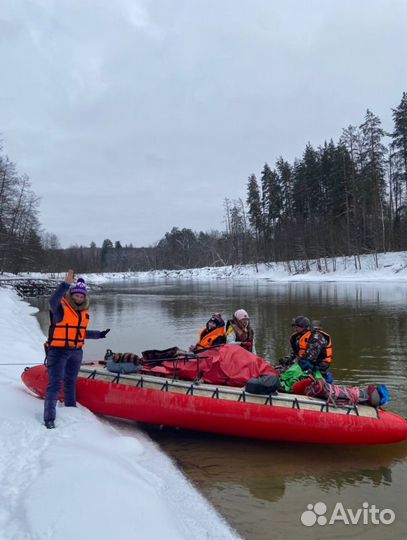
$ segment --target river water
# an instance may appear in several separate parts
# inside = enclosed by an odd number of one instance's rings
[[[197,340],[198,333],[212,312],[219,311],[226,319],[241,306],[248,311],[256,331],[256,347],[259,355],[273,362],[287,353],[292,317],[302,314],[322,321],[324,329],[332,335],[334,347],[333,375],[338,382],[349,384],[385,383],[390,389],[392,399],[389,409],[407,417],[407,322],[406,318],[407,288],[401,283],[281,283],[213,282],[197,283],[184,281],[146,282],[107,283],[101,292],[92,295],[91,327],[95,329],[112,328],[107,340],[87,341],[85,360],[101,359],[107,347],[116,352],[139,352],[153,348],[162,349],[176,345],[185,349]],[[403,540],[407,535],[407,444],[370,447],[347,447],[252,441],[165,428],[142,426],[241,535],[248,539],[354,538]],[[301,514],[318,501],[326,505],[325,520],[308,527],[301,523]],[[373,504],[380,510],[391,509],[396,517],[392,524],[375,523],[370,512]],[[41,309],[37,316],[45,333],[48,325],[47,308],[44,298],[32,302]],[[359,524],[346,523],[349,517],[348,508],[355,514],[361,508]],[[336,506],[339,517],[332,525],[329,520]],[[342,502],[345,514],[338,506]],[[391,514],[383,514],[387,520]]]

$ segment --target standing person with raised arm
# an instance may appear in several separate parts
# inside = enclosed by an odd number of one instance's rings
[[[50,314],[50,324],[47,341],[45,345],[46,351],[46,362],[49,380],[44,403],[44,425],[49,429],[55,428],[56,408],[59,393],[64,381],[64,402],[66,407],[76,407],[76,382],[83,356],[83,346],[86,339],[96,339],[105,338],[110,329],[102,331],[88,330],[89,320],[89,298],[87,289],[83,277],[75,281],[73,270],[68,270],[64,282],[60,283],[49,300]]]

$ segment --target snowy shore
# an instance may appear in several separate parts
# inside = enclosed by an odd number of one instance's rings
[[[276,263],[266,263],[255,265],[243,265],[172,270],[155,270],[144,272],[118,272],[86,274],[87,281],[96,284],[102,284],[110,281],[121,280],[130,280],[149,281],[169,279],[188,279],[197,281],[220,280],[238,280],[255,281],[260,280],[282,282],[339,281],[361,282],[366,281],[407,281],[407,252],[391,252],[374,255],[362,255],[358,257],[339,257],[327,259],[316,259],[308,261],[301,260]],[[36,279],[47,278],[63,278],[64,274],[24,273],[20,277]],[[12,275],[4,275],[1,279],[5,280]]]
[[[0,368],[0,477],[2,489],[0,495],[0,538],[10,540],[30,539],[35,540],[55,540],[66,539],[85,540],[230,539],[238,537],[174,465],[147,436],[135,429],[114,429],[83,407],[71,408],[57,407],[57,430],[46,430],[42,424],[43,401],[32,396],[22,383],[20,377],[26,363],[42,362],[44,337],[33,314],[36,310],[20,299],[14,291],[0,288],[0,339],[3,353]]]
[[[115,279],[126,279],[133,277],[142,280],[168,279],[217,280],[233,279],[248,280],[291,281],[381,281],[385,280],[392,281],[407,281],[407,252],[379,253],[376,257],[372,255],[361,256],[359,260],[349,257],[322,260],[300,261],[292,261],[281,263],[272,263],[253,265],[227,266],[177,270],[161,270],[146,272],[129,273],[91,274],[87,278],[94,283],[101,283]]]

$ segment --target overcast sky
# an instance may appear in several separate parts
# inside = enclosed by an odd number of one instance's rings
[[[398,105],[407,86],[407,0],[0,0],[0,128],[6,152],[21,172],[30,175],[34,191],[41,197],[40,218],[45,229],[56,234],[64,247],[76,243],[86,245],[94,240],[99,246],[105,237],[138,246],[153,244],[174,226],[200,230],[223,229],[223,198],[246,198],[247,177],[254,172],[258,177],[265,161],[273,165],[280,155],[291,162],[301,155],[308,140],[317,146],[332,137],[337,142],[343,127],[362,123],[367,107],[380,117],[386,130],[392,130],[391,108]]]

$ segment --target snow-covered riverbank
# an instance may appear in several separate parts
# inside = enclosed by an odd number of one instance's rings
[[[0,341],[2,345],[2,359],[0,363],[0,478],[2,489],[0,495],[0,538],[10,540],[18,539],[49,540],[72,539],[78,540],[193,539],[229,539],[238,537],[170,461],[147,436],[135,429],[115,430],[82,407],[70,408],[58,407],[56,430],[46,430],[42,424],[43,401],[31,396],[21,382],[20,376],[25,363],[42,362],[44,337],[33,314],[36,310],[17,297],[14,291],[0,288]]]
[[[251,265],[230,266],[175,270],[161,270],[146,272],[127,273],[91,274],[87,278],[96,283],[117,279],[125,279],[131,277],[141,280],[160,279],[189,279],[198,280],[231,279],[285,281],[407,281],[407,252],[395,252],[383,254],[359,256],[361,258],[348,257],[329,259],[323,259],[307,261],[291,261],[287,263],[274,263]]]
[[[122,279],[156,280],[167,279],[216,280],[226,279],[261,280],[278,281],[282,282],[293,281],[407,281],[407,252],[394,252],[375,255],[363,255],[358,258],[352,257],[342,257],[305,261],[296,261],[251,265],[230,266],[175,270],[160,270],[144,272],[89,274],[87,279],[95,284],[113,280]]]

